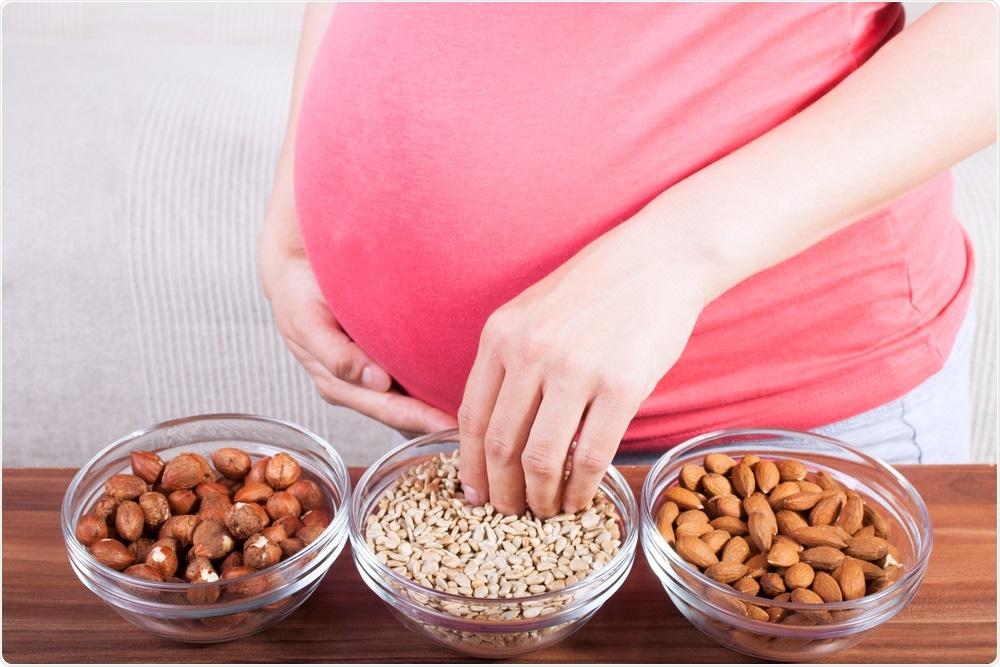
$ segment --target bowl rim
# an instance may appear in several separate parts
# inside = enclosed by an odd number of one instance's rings
[[[912,484],[889,464],[875,457],[832,437],[812,432],[787,429],[759,427],[719,429],[690,438],[664,453],[649,470],[641,489],[640,512],[644,535],[649,535],[653,545],[674,564],[681,567],[702,584],[713,590],[749,604],[773,606],[792,611],[841,611],[855,609],[862,604],[875,610],[884,600],[891,600],[911,582],[920,581],[928,564],[934,541],[933,528],[929,511],[920,495]],[[847,601],[817,604],[784,602],[747,594],[709,578],[681,557],[666,541],[656,527],[652,512],[656,499],[652,497],[655,485],[654,480],[667,465],[697,446],[715,439],[741,435],[766,435],[820,440],[861,458],[886,474],[914,500],[919,512],[917,519],[921,525],[926,526],[926,538],[920,546],[913,567],[906,569],[899,579],[878,593]],[[752,621],[769,627],[775,624],[740,616],[713,603],[704,596],[698,595],[698,599],[704,600],[742,622]],[[808,630],[810,626],[785,626],[790,628]],[[847,619],[841,623],[849,624],[853,619]]]
[[[603,576],[611,581],[615,581],[614,573],[625,567],[631,567],[641,532],[641,520],[637,499],[626,479],[614,465],[609,466],[605,474],[610,476],[614,482],[627,491],[625,495],[625,511],[632,514],[633,530],[622,542],[617,554],[598,571],[583,579],[562,589],[518,598],[475,598],[441,591],[423,586],[395,572],[376,558],[366,542],[361,524],[365,518],[361,516],[364,493],[373,476],[394,456],[402,451],[433,442],[450,442],[458,437],[459,429],[453,428],[435,432],[409,440],[392,449],[367,468],[357,484],[351,505],[349,529],[353,552],[367,564],[373,566],[379,574],[398,584],[419,594],[433,596],[447,602],[469,605],[520,604],[529,603],[533,606],[540,605],[546,601],[592,587]],[[503,621],[502,624],[516,624],[520,622],[538,622],[540,618]],[[566,609],[540,620],[547,620],[559,617]],[[498,625],[502,622],[489,622]]]
[[[60,521],[65,544],[71,555],[97,567],[96,571],[116,584],[158,591],[188,591],[246,582],[262,576],[266,577],[291,569],[301,561],[309,561],[306,555],[318,553],[338,535],[346,536],[345,529],[352,500],[352,490],[350,476],[341,456],[325,439],[302,426],[285,420],[247,413],[205,413],[166,420],[133,431],[116,439],[98,452],[76,471],[63,497]],[[329,456],[335,485],[342,482],[341,511],[335,513],[331,521],[320,535],[304,548],[286,560],[256,572],[229,579],[222,579],[221,574],[218,581],[197,583],[158,582],[129,576],[98,561],[76,537],[72,519],[71,495],[76,491],[86,473],[99,461],[117,448],[152,432],[189,423],[216,420],[220,419],[261,422],[294,430],[312,440]],[[200,607],[221,608],[224,604],[212,603],[208,605],[182,605],[186,609],[195,609]],[[144,605],[174,607],[178,605],[142,600]]]

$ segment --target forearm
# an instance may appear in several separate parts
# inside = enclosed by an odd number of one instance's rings
[[[683,254],[697,259],[685,265],[701,277],[707,302],[749,276],[789,258],[995,140],[996,116],[996,10],[992,5],[939,5],[895,38],[821,100],[778,127],[669,189],[616,231],[633,247],[641,247],[651,270],[666,257]]]
[[[309,4],[305,11],[293,79],[292,92],[286,129],[276,168],[263,228],[261,233],[259,262],[263,281],[266,289],[268,272],[272,270],[273,258],[302,253],[302,242],[297,225],[295,214],[293,174],[294,168],[294,144],[303,91],[310,69],[334,8],[334,4]]]

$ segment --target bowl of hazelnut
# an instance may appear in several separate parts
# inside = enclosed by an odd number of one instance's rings
[[[179,641],[204,643],[228,641],[251,635],[287,617],[311,595],[346,543],[350,486],[347,470],[339,454],[325,440],[292,423],[253,415],[215,413],[172,420],[130,434],[109,445],[78,471],[65,494],[60,518],[70,563],[81,582],[129,622],[155,635]]]

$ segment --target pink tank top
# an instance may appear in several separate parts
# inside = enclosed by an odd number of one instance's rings
[[[673,184],[786,120],[839,82],[900,29],[904,17],[898,4],[374,4],[338,5],[309,75],[297,135],[295,184],[298,212],[306,250],[327,301],[348,334],[392,375],[406,392],[446,411],[456,412],[486,316]],[[700,432],[742,424],[811,428],[861,412],[906,392],[942,366],[964,313],[970,292],[971,258],[966,239],[951,210],[950,176],[944,174],[793,258],[737,285],[705,309],[682,356],[643,405],[625,437],[625,449],[662,447]]]

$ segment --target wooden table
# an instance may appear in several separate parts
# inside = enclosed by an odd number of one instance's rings
[[[229,644],[187,645],[154,638],[123,620],[78,581],[68,563],[58,519],[61,499],[74,471],[63,469],[7,469],[3,477],[3,656],[9,662],[365,662],[468,661],[405,630],[363,583],[355,569],[347,546],[313,596],[288,619],[250,638]],[[900,467],[930,506],[935,532],[935,546],[925,581],[913,604],[854,648],[835,656],[839,662],[990,662],[996,655],[996,469],[993,465]],[[583,629],[562,643],[523,657],[525,661],[564,662],[745,662],[751,659],[724,649],[693,628],[673,607],[639,551],[630,578]],[[622,468],[637,490],[647,468],[639,466]]]

